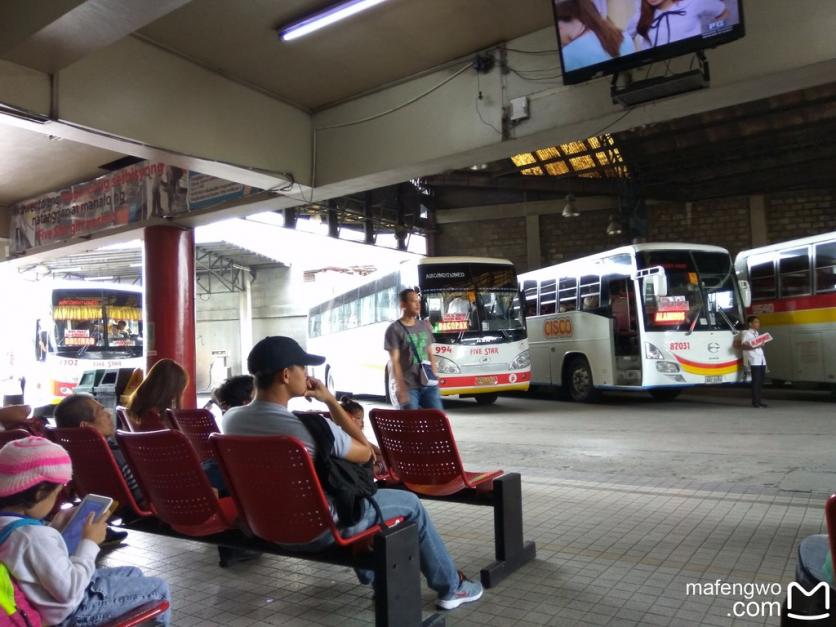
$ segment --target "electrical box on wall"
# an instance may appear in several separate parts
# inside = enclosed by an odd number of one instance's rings
[[[510,104],[509,119],[513,122],[529,118],[529,104],[527,96],[523,96],[521,97],[510,100]]]

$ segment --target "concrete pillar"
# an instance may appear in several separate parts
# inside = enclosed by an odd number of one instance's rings
[[[526,243],[527,265],[527,270],[534,270],[540,268],[542,263],[540,228],[540,215],[526,215]]]
[[[253,345],[252,303],[252,277],[249,271],[243,271],[242,284],[243,282],[243,289],[240,293],[239,298],[239,315],[240,343],[242,371],[246,372],[247,357]]]
[[[751,243],[752,247],[756,247],[768,244],[768,238],[765,199],[764,195],[751,195],[749,199],[750,227],[751,231]]]
[[[189,374],[189,383],[183,395],[182,404],[184,408],[196,408],[196,389],[195,318],[194,303],[195,299],[194,234],[192,230],[173,226],[161,225],[144,228],[144,268],[146,351],[146,369],[161,359],[170,358],[181,364]]]

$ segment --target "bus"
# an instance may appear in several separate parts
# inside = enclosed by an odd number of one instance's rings
[[[33,298],[25,311],[32,330],[26,334],[30,338],[27,343],[33,359],[22,360],[20,372],[26,379],[24,394],[27,403],[34,405],[54,404],[72,393],[82,373],[88,370],[119,368],[143,368],[142,287],[79,281],[42,281],[32,286]]]
[[[681,243],[649,243],[626,246],[520,275],[531,355],[532,384],[559,388],[577,402],[595,402],[604,390],[647,390],[657,400],[672,400],[685,388],[697,385],[735,383],[742,379],[742,365],[739,350],[733,346],[735,337],[741,327],[746,290],[741,291],[729,252],[721,247]]]
[[[326,356],[327,362],[315,371],[332,392],[342,390],[357,394],[385,396],[390,402],[395,396],[388,355],[383,346],[386,327],[401,316],[398,295],[404,288],[414,288],[421,295],[422,317],[430,321],[434,335],[433,351],[437,362],[441,394],[473,397],[481,405],[496,401],[499,392],[527,390],[530,377],[528,344],[518,296],[517,277],[513,264],[509,260],[473,257],[429,257],[402,262],[398,268],[369,275],[362,284],[311,308],[308,317],[308,351]]]
[[[836,231],[743,251],[737,255],[735,265],[739,277],[749,282],[752,294],[752,303],[748,313],[759,316],[762,331],[768,331],[774,339],[764,347],[768,368],[768,375],[773,383],[792,383],[826,385],[836,393]]]

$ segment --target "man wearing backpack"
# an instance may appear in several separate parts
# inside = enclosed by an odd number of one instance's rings
[[[230,409],[222,418],[221,429],[223,433],[241,435],[285,435],[300,439],[315,460],[321,452],[316,443],[329,442],[331,458],[328,463],[345,471],[345,461],[365,465],[373,456],[372,448],[360,429],[322,382],[307,376],[306,366],[321,365],[326,359],[305,352],[292,338],[279,336],[265,337],[254,346],[248,357],[248,369],[254,377],[256,389],[255,398],[249,405]],[[381,489],[368,497],[376,502],[376,508],[366,498],[360,499],[357,520],[347,524],[341,523],[334,506],[335,520],[345,535],[353,535],[378,523],[380,514],[385,519],[401,516],[416,523],[419,537],[420,566],[429,586],[438,593],[438,606],[443,609],[451,609],[480,598],[483,592],[481,584],[469,580],[457,571],[444,544],[422,504],[414,494],[406,491]],[[327,404],[332,419],[305,423],[286,408],[290,399],[304,396]],[[310,551],[322,550],[334,542],[330,533],[306,547]],[[358,570],[358,576],[363,583],[373,583],[373,572]],[[326,491],[328,478],[323,479],[321,465],[317,462],[317,472]],[[344,474],[330,485],[347,483]],[[329,494],[332,503],[340,498]]]

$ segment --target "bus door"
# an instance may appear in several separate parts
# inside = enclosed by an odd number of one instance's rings
[[[641,382],[641,361],[635,283],[629,277],[621,277],[607,281],[606,285],[612,321],[613,337],[613,350],[615,361],[616,385],[635,385]]]

